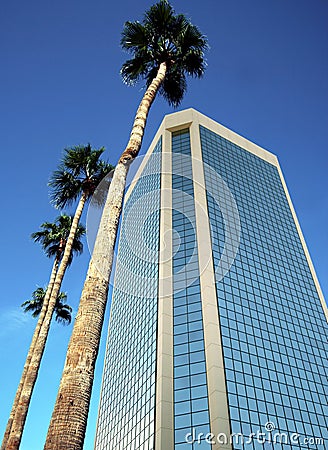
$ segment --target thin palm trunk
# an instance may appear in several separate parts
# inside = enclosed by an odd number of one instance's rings
[[[7,447],[7,442],[9,438],[11,431],[13,422],[19,403],[23,387],[26,377],[32,358],[35,346],[37,341],[39,337],[40,330],[47,310],[50,298],[52,289],[54,285],[56,275],[58,268],[59,263],[59,259],[56,258],[53,265],[47,289],[42,306],[42,307],[33,335],[32,339],[27,356],[25,362],[21,378],[18,386],[13,404],[7,424],[2,443],[1,450],[5,450]]]
[[[166,63],[161,63],[156,76],[146,91],[138,108],[128,144],[120,159],[113,176],[100,224],[93,252],[81,297],[80,303],[68,349],[62,377],[44,448],[48,450],[79,450],[83,447],[96,361],[107,300],[109,278],[111,273],[115,242],[122,206],[124,191],[129,165],[138,154],[142,141],[149,110],[165,77],[167,68]]]
[[[12,423],[11,429],[7,443],[6,450],[17,450],[20,444],[25,423],[31,398],[38,374],[48,335],[50,326],[56,303],[57,298],[61,287],[62,281],[68,265],[76,232],[79,222],[87,197],[84,192],[81,197],[74,216],[71,227],[64,250],[60,265],[56,274],[44,319],[41,325],[39,333],[34,348],[31,360],[26,373],[24,383],[21,389],[21,394]]]

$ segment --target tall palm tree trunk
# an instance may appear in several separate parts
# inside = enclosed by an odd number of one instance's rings
[[[10,434],[7,443],[6,450],[16,450],[19,448],[26,419],[31,398],[38,374],[48,335],[50,326],[58,295],[59,294],[63,278],[67,268],[72,249],[74,239],[81,215],[87,198],[87,194],[83,193],[79,201],[72,223],[70,231],[64,250],[60,265],[56,274],[47,309],[39,333],[38,338],[35,344],[31,360],[27,370],[24,383],[22,387],[20,397],[12,423]]]
[[[32,358],[35,346],[37,341],[39,337],[40,330],[47,310],[50,298],[52,289],[54,285],[56,275],[58,268],[59,263],[59,259],[56,258],[53,265],[47,289],[42,306],[42,307],[33,335],[32,339],[27,356],[25,362],[21,378],[16,392],[15,397],[5,431],[1,447],[1,450],[5,450],[7,447],[7,442],[9,438],[11,431],[13,422],[19,403],[23,387],[26,377]]]
[[[138,154],[142,141],[149,110],[165,77],[167,68],[166,63],[161,63],[156,76],[146,91],[138,108],[128,144],[121,156],[113,177],[109,190],[87,274],[82,293],[79,307],[68,348],[66,359],[55,406],[49,428],[44,449],[49,450],[79,450],[83,447],[96,361],[107,300],[109,278],[111,273],[115,242],[122,206],[124,191],[129,165]]]

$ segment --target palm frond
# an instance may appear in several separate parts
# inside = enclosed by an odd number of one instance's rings
[[[174,10],[172,6],[168,1],[162,0],[150,7],[150,9],[145,13],[144,18],[144,24],[148,30],[152,30],[153,34],[161,36],[165,36],[172,23],[174,19]]]
[[[70,324],[72,319],[72,309],[69,305],[61,303],[57,303],[59,304],[56,304],[55,313],[55,320],[59,323],[66,325]]]
[[[141,23],[137,21],[133,22],[127,21],[124,26],[121,37],[121,41],[120,41],[122,48],[130,52],[141,51],[147,51],[149,41],[148,37],[147,30]]]
[[[47,288],[38,287],[32,294],[32,299],[25,301],[21,306],[24,310],[24,312],[32,312],[32,317],[37,318],[41,312],[44,300],[47,290]],[[62,323],[63,325],[67,325],[71,323],[71,318],[72,308],[66,303],[67,299],[67,294],[63,292],[60,292],[57,297],[54,311],[55,313],[55,319],[58,323]]]
[[[163,82],[163,83],[160,89],[160,93],[169,104],[175,107],[179,106],[185,93],[187,88],[187,84],[185,75],[183,71],[179,71],[179,70],[175,68],[170,70]]]
[[[32,317],[36,317],[40,314],[42,306],[42,302],[38,301],[40,300],[31,299],[24,302],[21,306],[23,308],[24,312],[24,313],[31,312],[32,312]]]
[[[42,231],[34,232],[31,236],[34,242],[40,242],[45,253],[50,258],[54,257],[60,259],[63,253],[71,228],[73,217],[65,214],[59,215],[54,223],[46,222],[41,225]],[[74,239],[72,249],[72,253],[68,262],[71,263],[74,255],[82,254],[83,246],[81,239],[85,233],[85,227],[79,223]]]
[[[120,73],[124,82],[129,85],[135,85],[138,81],[144,77],[147,72],[148,67],[148,63],[143,56],[137,56],[132,59],[127,60],[122,66]]]
[[[71,316],[72,311],[72,307],[65,303],[67,299],[67,294],[62,292],[58,295],[56,302],[55,311],[55,320],[59,323],[64,324],[62,325],[67,325],[71,323],[72,315]]]
[[[191,52],[187,52],[183,59],[183,65],[187,74],[193,77],[201,78],[203,76],[207,66],[206,62],[202,56],[198,53],[194,51],[189,51]]]
[[[67,171],[63,166],[57,170],[53,172],[48,184],[51,188],[50,199],[51,202],[56,208],[61,209],[71,204],[76,201],[79,196],[81,192],[81,184],[79,180],[71,173]]]

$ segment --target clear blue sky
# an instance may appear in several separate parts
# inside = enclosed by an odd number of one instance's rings
[[[106,146],[106,156],[114,164],[127,141],[136,106],[142,94],[141,87],[128,88],[120,80],[119,69],[126,56],[119,47],[120,34],[124,21],[141,18],[142,12],[153,3],[149,0],[112,2],[101,0],[60,0],[53,2],[46,0],[19,1],[15,2],[2,2],[0,14],[0,116],[1,153],[3,193],[2,199],[1,244],[2,251],[0,320],[1,354],[0,432],[1,438],[19,379],[35,323],[33,319],[22,313],[19,306],[37,286],[46,284],[51,266],[39,247],[28,238],[43,221],[52,221],[58,213],[49,205],[47,185],[48,176],[56,167],[64,147],[90,142],[94,146]],[[208,69],[204,80],[190,82],[189,89],[181,108],[193,107],[256,143],[278,155],[323,291],[328,292],[327,182],[328,78],[328,3],[324,0],[278,0],[264,2],[260,0],[174,0],[176,11],[187,13],[208,37],[211,49],[207,56]],[[44,358],[29,413],[21,449],[26,450],[42,449],[60,377],[71,328],[53,323]],[[86,247],[84,255],[75,261],[67,275],[63,287],[72,306],[77,307],[89,256]],[[107,325],[106,324],[98,362],[85,448],[92,450],[94,436]],[[143,147],[145,151],[164,115],[173,110],[158,98],[151,111]]]

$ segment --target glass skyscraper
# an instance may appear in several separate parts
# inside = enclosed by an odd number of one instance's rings
[[[327,308],[276,156],[270,153],[191,108],[165,117],[126,194],[119,244],[95,446],[96,450],[121,450],[274,449],[328,449],[326,398],[327,374]]]

